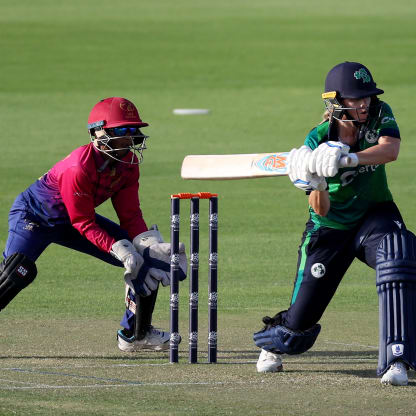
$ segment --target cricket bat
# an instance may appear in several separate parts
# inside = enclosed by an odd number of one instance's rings
[[[288,152],[282,152],[280,153],[239,154],[213,155],[189,155],[184,158],[181,170],[181,176],[183,179],[206,180],[220,180],[243,179],[270,177],[287,175],[287,159]],[[348,167],[352,160],[347,156],[340,158],[340,167]]]

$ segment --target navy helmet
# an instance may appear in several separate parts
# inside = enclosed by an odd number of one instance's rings
[[[328,72],[325,82],[325,93],[332,92],[337,92],[338,98],[343,98],[358,99],[366,97],[374,96],[385,93],[382,89],[377,88],[370,71],[363,65],[357,62],[347,62],[349,61],[338,64]]]

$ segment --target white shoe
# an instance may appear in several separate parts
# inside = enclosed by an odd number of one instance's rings
[[[404,386],[408,384],[407,368],[404,362],[399,360],[394,362],[390,367],[388,371],[384,374],[381,380],[381,384],[388,384],[398,386]]]
[[[118,347],[121,351],[128,352],[132,352],[139,351],[145,349],[159,351],[169,350],[170,337],[170,333],[158,329],[151,326],[147,332],[144,338],[140,340],[135,339],[134,335],[129,337],[126,330],[119,330],[117,334]]]
[[[279,372],[283,371],[281,356],[278,354],[266,351],[267,350],[262,349],[258,360],[256,366],[258,372]]]

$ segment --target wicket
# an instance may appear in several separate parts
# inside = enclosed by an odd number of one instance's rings
[[[178,279],[179,263],[180,199],[190,199],[190,257],[189,290],[189,363],[197,363],[198,339],[198,309],[199,287],[199,205],[200,199],[209,199],[209,250],[208,299],[208,363],[217,363],[217,259],[218,237],[218,195],[206,192],[200,192],[195,194],[189,193],[182,193],[171,195],[171,260],[170,324],[170,362],[175,363],[179,362],[178,346],[180,341],[179,328],[179,283]]]

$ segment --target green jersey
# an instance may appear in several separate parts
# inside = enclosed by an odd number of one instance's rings
[[[349,229],[354,227],[372,206],[378,203],[392,200],[392,196],[388,187],[384,163],[380,165],[359,165],[354,168],[341,168],[336,176],[327,179],[330,203],[330,209],[326,217],[318,216],[309,206],[310,217],[316,225],[339,229]],[[388,136],[400,138],[399,130],[391,109],[386,103],[379,101],[380,105],[374,115],[370,114],[367,123],[360,129],[359,138],[356,145],[351,148],[351,152],[357,152],[376,145],[380,136]],[[321,143],[330,140],[338,141],[336,125],[325,121],[309,132],[305,140],[305,145],[313,149],[317,148]]]

